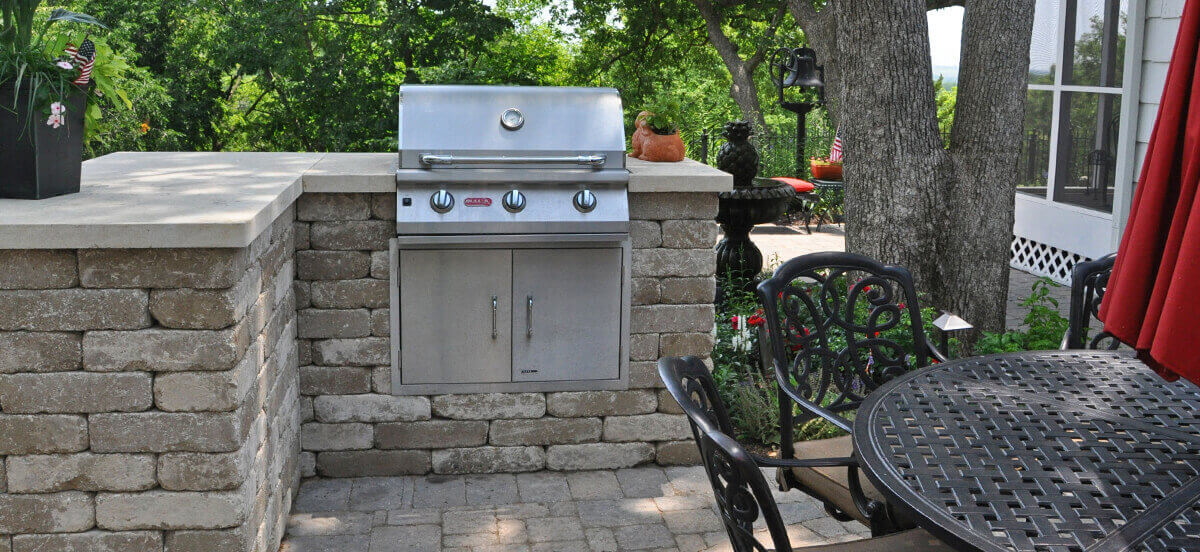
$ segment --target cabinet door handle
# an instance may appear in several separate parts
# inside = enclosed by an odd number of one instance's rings
[[[533,326],[533,310],[534,304],[532,294],[527,297],[527,336],[530,337],[534,334]]]
[[[498,337],[497,326],[498,297],[499,296],[493,295],[491,299],[492,307],[492,323],[491,336],[494,341]]]

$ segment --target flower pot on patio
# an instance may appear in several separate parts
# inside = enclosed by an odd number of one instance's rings
[[[841,162],[832,162],[825,159],[814,158],[810,160],[810,167],[812,178],[824,180],[842,180],[843,176],[843,166]]]
[[[58,105],[65,109],[54,108],[61,113],[48,114],[39,109],[29,109],[30,86],[24,82],[18,92],[12,81],[0,85],[0,167],[5,167],[4,178],[0,179],[0,198],[42,199],[79,191],[84,131],[85,91],[73,86],[67,96]]]

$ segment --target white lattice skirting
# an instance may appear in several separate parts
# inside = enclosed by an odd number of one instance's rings
[[[1071,272],[1076,263],[1087,260],[1087,257],[1022,237],[1017,236],[1012,240],[1010,266],[1039,276],[1045,276],[1061,284],[1069,285],[1071,280]]]

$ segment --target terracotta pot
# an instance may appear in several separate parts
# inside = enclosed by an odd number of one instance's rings
[[[810,167],[813,178],[825,180],[841,180],[843,177],[843,168],[842,164],[837,164],[815,160],[810,160]]]
[[[646,138],[642,147],[642,154],[640,158],[646,161],[661,162],[675,162],[682,161],[685,156],[685,147],[678,132],[668,135],[664,135],[651,132]]]

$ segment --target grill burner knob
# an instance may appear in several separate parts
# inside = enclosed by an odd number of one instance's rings
[[[505,193],[502,199],[502,204],[506,211],[513,213],[521,212],[526,206],[526,199],[523,193],[515,189]]]
[[[432,195],[430,199],[430,206],[435,212],[443,214],[450,211],[454,205],[454,199],[452,194],[445,190],[439,190]]]
[[[589,190],[584,189],[574,195],[573,204],[576,209],[582,213],[589,213],[595,209],[597,202],[595,195]]]

